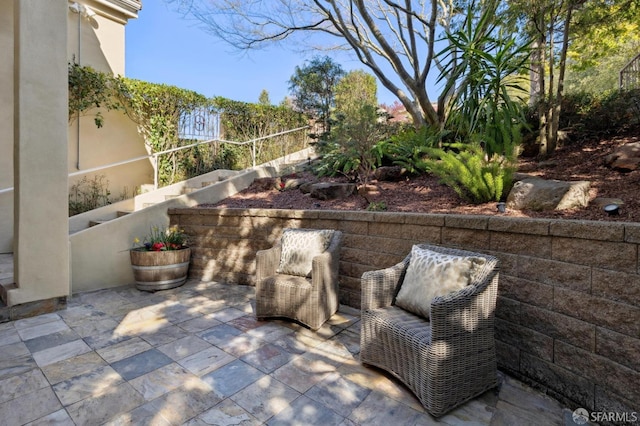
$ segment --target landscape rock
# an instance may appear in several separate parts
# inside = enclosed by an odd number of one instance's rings
[[[374,170],[373,177],[379,181],[397,181],[402,179],[406,174],[406,170],[398,166],[382,166]]]
[[[339,183],[325,182],[323,183],[316,183],[312,185],[310,193],[311,197],[323,200],[339,199],[348,197],[353,194],[356,189],[356,185],[352,183]]]
[[[292,179],[287,179],[284,183],[283,189],[296,189],[300,187],[302,185],[308,182],[307,180],[296,178]]]
[[[528,178],[515,183],[507,198],[507,207],[511,209],[522,210],[546,211],[551,210],[564,210],[579,207],[586,207],[589,202],[590,181],[574,181],[574,182],[554,180],[547,180],[539,178]]]
[[[303,183],[299,186],[299,190],[303,193],[306,194],[310,194],[311,190],[313,185],[317,183],[316,181],[308,181],[304,183]]]
[[[275,178],[269,177],[265,177],[263,178],[257,178],[253,180],[252,186],[259,190],[267,191],[269,190],[280,189],[281,180],[279,177]]]
[[[634,171],[640,168],[640,142],[635,142],[626,144],[620,147],[614,152],[606,157],[605,158],[605,164],[610,168],[624,172]]]

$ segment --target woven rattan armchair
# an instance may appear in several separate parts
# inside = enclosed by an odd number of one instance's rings
[[[312,271],[310,277],[281,274],[277,273],[282,248],[280,239],[271,249],[258,251],[256,255],[256,317],[260,319],[265,318],[283,317],[294,320],[307,326],[311,329],[316,330],[322,326],[338,309],[338,280],[339,258],[342,236],[341,231],[334,231],[328,247],[323,253],[314,257],[312,261]]]
[[[497,258],[488,255],[423,244],[418,247],[445,254],[484,257],[487,263],[475,274],[470,285],[456,292],[432,299],[430,321],[395,306],[395,299],[410,261],[410,255],[396,265],[383,270],[365,272],[361,277],[362,293],[361,347],[360,358],[362,363],[382,368],[401,380],[417,397],[430,414],[439,417],[459,405],[492,388],[497,387],[497,375],[494,333],[494,315],[499,275]]]

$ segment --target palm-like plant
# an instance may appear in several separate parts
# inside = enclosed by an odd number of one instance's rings
[[[517,148],[520,142],[520,129],[526,122],[522,108],[522,99],[526,93],[520,82],[525,79],[519,77],[528,59],[528,43],[519,43],[513,38],[501,34],[494,20],[497,10],[496,2],[488,2],[489,7],[483,8],[477,17],[473,4],[468,7],[466,20],[459,30],[446,34],[449,44],[440,54],[443,58],[444,70],[442,79],[447,78],[446,91],[452,94],[445,125],[452,133],[454,143],[443,149],[430,150],[431,157],[435,159],[430,162],[430,169],[462,196],[478,203],[501,199],[504,192],[509,189],[517,155]]]

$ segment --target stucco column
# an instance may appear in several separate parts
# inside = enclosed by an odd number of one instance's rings
[[[8,306],[69,295],[69,275],[67,129],[68,125],[67,64],[66,57],[67,35],[67,0],[14,0],[14,38],[15,42],[14,101],[14,275],[17,288],[8,291]]]
[[[3,129],[0,133],[0,253],[13,253],[13,191],[8,189],[13,187],[13,110],[14,106],[13,99],[13,45],[13,0],[0,0],[0,129]]]

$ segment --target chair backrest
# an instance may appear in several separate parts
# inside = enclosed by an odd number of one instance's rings
[[[446,247],[429,244],[417,244],[421,248],[431,250],[440,253],[449,255],[473,257],[479,257],[483,258],[487,261],[482,268],[480,268],[475,272],[469,285],[475,286],[482,285],[486,281],[488,276],[497,272],[499,268],[499,260],[494,256],[488,254],[475,252],[467,250]],[[407,257],[410,263],[410,253]]]
[[[281,251],[280,265],[277,272],[283,274],[305,276],[310,276],[313,258],[327,251],[334,252],[339,247],[342,235],[339,231],[322,229],[302,229],[286,228],[279,242]]]

